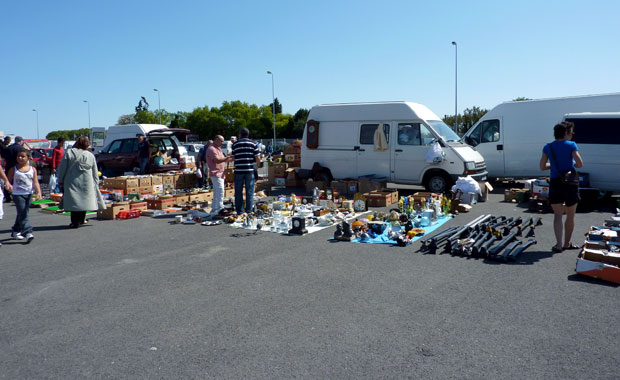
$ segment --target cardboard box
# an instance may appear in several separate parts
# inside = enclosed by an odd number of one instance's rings
[[[209,202],[213,200],[213,192],[211,191],[207,191],[206,192],[202,192],[198,193],[200,194],[202,198],[201,198],[203,202]]]
[[[398,203],[399,199],[399,194],[398,190],[394,189],[385,188],[381,190],[385,192],[390,192],[392,195],[392,204],[394,204]]]
[[[185,162],[187,163],[182,163],[180,166],[181,169],[192,169],[196,167],[196,164],[193,162]]]
[[[134,194],[140,194],[140,188],[138,187],[133,187],[129,188],[130,187],[126,188],[125,192],[127,195]]]
[[[185,205],[185,204],[189,203],[189,195],[187,194],[176,194],[178,195],[174,195],[174,204],[177,206]]]
[[[152,185],[152,178],[148,176],[144,176],[139,178],[139,187],[151,187]]]
[[[137,177],[128,177],[126,180],[126,187],[129,188],[135,188],[140,187],[139,180],[139,178]]]
[[[286,169],[285,173],[285,177],[290,180],[295,180],[297,179],[297,175],[296,170],[298,168],[292,167],[290,167]]]
[[[285,173],[289,166],[288,163],[277,163],[273,165],[274,171],[274,177],[284,177],[288,174]]]
[[[142,210],[147,210],[148,206],[146,201],[136,201],[134,202],[130,202],[130,210],[135,210],[133,209]]]
[[[189,203],[192,203],[203,202],[203,196],[199,193],[195,193],[193,194],[189,194]]]
[[[163,186],[164,185],[169,185],[174,186],[176,177],[173,175],[162,175],[161,177]]]
[[[493,191],[494,189],[490,183],[485,181],[486,182],[479,182],[479,184],[481,191],[482,195],[478,197],[478,202],[486,202],[488,198],[489,193]]]
[[[372,191],[372,192],[364,194],[366,198],[366,202],[367,206],[374,207],[385,207],[393,204],[392,199],[392,192],[376,191]]]
[[[517,196],[518,198],[520,194],[524,194],[528,192],[529,191],[527,189],[513,188],[510,189],[506,189],[504,193],[504,201],[506,202],[510,202],[517,201]]]
[[[111,178],[106,178],[103,183],[103,187],[109,189],[119,189],[124,190],[127,194],[129,189],[139,188],[139,179],[136,177],[115,177]]]
[[[345,194],[352,195],[356,193],[357,193],[357,181],[345,181],[346,189],[346,190]]]
[[[269,183],[274,184],[275,182],[275,166],[273,165],[269,165],[268,168],[268,176],[267,176]]]
[[[538,198],[542,198],[547,199],[549,196],[549,184],[545,181],[539,180],[535,180],[532,184],[532,195]]]
[[[153,187],[149,185],[150,186],[141,186],[139,189],[139,193],[142,194],[152,194],[153,192]]]
[[[160,185],[155,185],[151,186],[152,192],[152,194],[160,194],[164,192],[164,188],[162,184],[158,184]]]
[[[97,210],[97,218],[101,220],[114,220],[120,211],[129,210],[130,206],[129,202],[118,202],[120,203],[106,204],[107,208],[104,210]]]
[[[151,176],[151,185],[154,186],[159,185],[163,185],[162,178],[160,175],[155,175]]]
[[[296,188],[303,187],[304,185],[302,180],[298,179],[289,179],[288,177],[285,181],[285,186],[288,188]]]
[[[340,194],[347,194],[347,185],[344,181],[338,180],[340,181],[332,181],[330,185],[330,186],[332,190],[337,192]]]
[[[607,250],[599,249],[593,249],[585,248],[582,252],[582,257],[587,260],[598,262],[600,262],[611,265],[620,266],[620,253],[611,252]]]
[[[149,199],[145,202],[147,202],[148,209],[161,210],[162,210],[173,207],[175,202],[175,198],[173,197],[167,197],[163,198],[153,199]]]
[[[576,269],[576,273],[600,279],[618,284],[620,284],[620,268],[617,266],[595,261],[589,260],[583,257],[583,250],[577,258]]]
[[[225,189],[225,193],[224,196],[227,197],[233,197],[235,196],[235,192],[234,189],[230,188],[231,189]]]
[[[366,180],[359,180],[358,183],[358,191],[361,193],[368,193],[372,191],[379,190],[383,189],[388,184],[385,182]]]

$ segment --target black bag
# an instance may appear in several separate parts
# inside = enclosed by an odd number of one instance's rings
[[[579,175],[577,171],[573,169],[565,172],[560,172],[560,179],[562,184],[569,185],[579,185]],[[552,143],[549,144],[552,159],[553,159],[555,166],[559,169],[558,163],[552,148]]]

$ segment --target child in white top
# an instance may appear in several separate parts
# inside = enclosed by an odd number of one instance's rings
[[[29,164],[29,152],[24,149],[17,152],[16,166],[10,169],[8,175],[8,179],[14,188],[12,193],[17,213],[15,223],[12,229],[12,237],[17,240],[21,240],[26,239],[27,243],[31,242],[34,237],[32,227],[29,222],[29,210],[33,194],[33,190],[36,191],[36,195],[37,199],[41,199],[41,191],[37,176],[37,170]]]

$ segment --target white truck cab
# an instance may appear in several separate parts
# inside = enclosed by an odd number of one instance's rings
[[[301,154],[301,168],[310,170],[315,162],[330,169],[334,178],[342,179],[369,176],[381,177],[392,183],[422,185],[434,192],[445,192],[459,176],[469,175],[478,180],[486,180],[486,165],[482,156],[468,145],[461,142],[458,136],[436,115],[424,105],[410,102],[391,102],[331,104],[314,106],[310,111],[304,132]],[[439,142],[446,155],[444,160],[437,164],[429,164],[425,162],[425,156],[434,141]]]

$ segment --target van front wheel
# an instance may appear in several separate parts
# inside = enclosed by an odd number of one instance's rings
[[[429,175],[428,174],[425,184],[426,189],[431,192],[438,193],[443,193],[447,192],[450,184],[450,179],[446,174],[440,173],[433,173]]]

